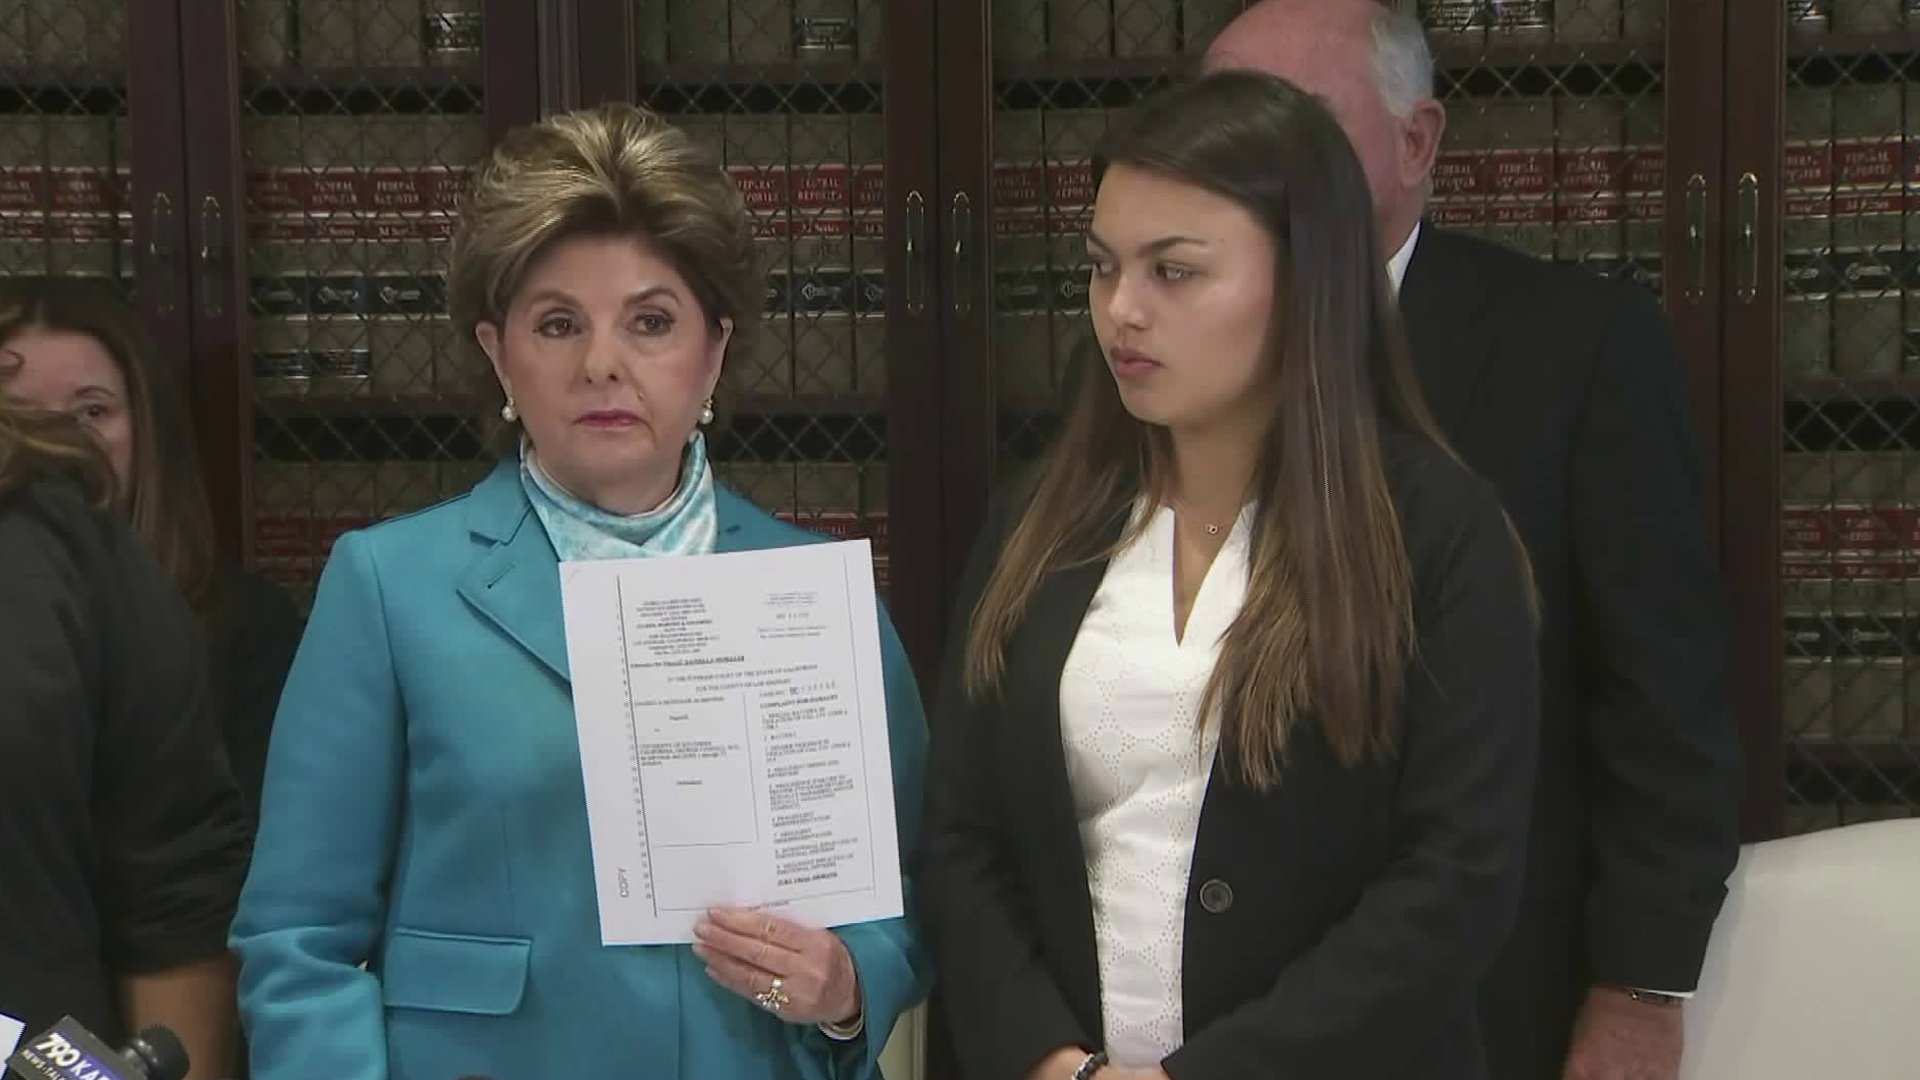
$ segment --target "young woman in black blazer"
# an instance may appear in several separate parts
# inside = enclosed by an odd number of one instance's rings
[[[0,395],[0,1012],[23,1022],[30,1036],[68,1015],[119,1046],[127,1033],[156,1022],[174,1028],[193,1058],[195,1078],[229,1075],[236,1031],[235,972],[225,944],[252,839],[241,795],[218,742],[198,622],[137,534],[106,507],[115,483],[94,436],[67,416],[23,408]]]
[[[1084,363],[1057,437],[1033,474],[996,502],[963,583],[932,732],[924,903],[956,1049],[966,1076],[977,1080],[1343,1078],[1474,1080],[1484,1074],[1472,991],[1512,921],[1521,877],[1539,710],[1532,585],[1525,557],[1495,497],[1444,445],[1415,390],[1373,228],[1365,176],[1339,128],[1317,101],[1272,76],[1230,71],[1191,82],[1141,106],[1094,159],[1099,193],[1088,233],[1091,319],[1101,361]]]

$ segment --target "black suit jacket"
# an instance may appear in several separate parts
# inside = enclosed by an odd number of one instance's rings
[[[1202,808],[1189,875],[1183,961],[1185,1044],[1162,1064],[1175,1080],[1244,1080],[1249,1077],[1475,1079],[1483,1072],[1473,990],[1510,925],[1519,886],[1538,721],[1537,652],[1516,550],[1490,489],[1431,445],[1396,436],[1388,441],[1389,468],[1415,579],[1421,662],[1409,672],[1400,754],[1389,761],[1342,768],[1308,717],[1294,733],[1281,783],[1263,793],[1231,780],[1232,746],[1223,743]],[[932,732],[924,852],[924,907],[956,1050],[967,1078],[1019,1080],[1045,1055],[1065,1046],[1097,1047],[1103,1031],[1094,929],[1082,848],[1058,730],[1061,670],[1104,571],[1103,563],[1055,574],[1045,581],[1008,646],[1002,690],[988,701],[968,701],[959,687],[967,619],[1023,500],[1010,496],[996,505],[963,580]]]
[[[1692,990],[1738,848],[1739,741],[1726,704],[1722,591],[1702,512],[1702,469],[1680,367],[1656,299],[1642,287],[1541,261],[1424,225],[1400,292],[1403,317],[1427,400],[1464,461],[1494,486],[1529,549],[1542,597],[1543,730],[1526,891],[1521,918],[1484,991],[1489,1061],[1498,1080],[1557,1079],[1572,1018],[1587,985],[1598,982],[1669,991]]]
[[[226,955],[228,934],[247,861],[251,832],[207,696],[202,628],[130,526],[87,505],[77,490],[45,480],[0,498],[0,1013],[17,1017],[33,1035],[69,1013],[118,1046],[122,1037],[114,980]]]

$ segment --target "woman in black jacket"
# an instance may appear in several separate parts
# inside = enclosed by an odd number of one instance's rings
[[[280,587],[242,570],[219,553],[186,413],[167,371],[141,337],[132,313],[121,299],[99,284],[81,278],[10,281],[0,286],[0,391],[40,408],[70,414],[97,437],[106,450],[114,476],[113,504],[133,525],[184,596],[210,629],[211,694],[221,705],[218,729],[250,809],[257,811],[271,722],[303,626],[291,598]]]
[[[68,1014],[118,1045],[128,1031],[159,1022],[179,1033],[203,1078],[228,1072],[236,1035],[234,971],[224,943],[248,856],[250,833],[240,794],[214,730],[216,711],[208,706],[201,627],[139,537],[105,507],[113,497],[113,476],[93,436],[68,417],[22,407],[0,395],[0,878],[0,1010],[38,1032]]]

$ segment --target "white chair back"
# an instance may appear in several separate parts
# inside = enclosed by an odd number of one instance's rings
[[[1920,818],[1866,823],[1746,846],[1729,883],[1729,896],[1712,934],[1698,992],[1686,1008],[1686,1046],[1680,1080],[1806,1080],[1817,1076],[1854,1080],[1909,1080],[1920,1075]]]

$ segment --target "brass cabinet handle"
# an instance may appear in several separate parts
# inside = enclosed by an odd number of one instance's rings
[[[967,272],[970,256],[969,239],[971,226],[971,211],[970,200],[965,192],[954,195],[951,216],[953,236],[952,255],[953,282],[952,289],[954,314],[966,316],[971,310],[971,284]]]
[[[201,290],[203,310],[207,316],[219,316],[223,310],[223,296],[225,281],[222,273],[224,261],[225,239],[221,231],[223,220],[221,204],[215,196],[207,196],[202,203],[202,243],[199,255],[201,271]]]
[[[158,313],[162,315],[170,314],[173,309],[173,259],[175,252],[175,241],[172,203],[168,195],[163,192],[155,194],[150,217],[149,270]]]
[[[1688,244],[1689,274],[1685,297],[1688,303],[1698,305],[1705,299],[1707,190],[1706,179],[1701,173],[1695,173],[1688,179],[1686,195],[1687,219],[1686,233]]]
[[[1759,277],[1759,242],[1758,227],[1759,205],[1759,182],[1755,173],[1748,171],[1738,181],[1738,199],[1740,263],[1739,281],[1737,296],[1742,303],[1752,303],[1757,297]]]
[[[923,313],[926,292],[924,243],[925,213],[925,200],[918,189],[909,192],[906,199],[907,209],[907,224],[905,246],[908,271],[906,298],[907,315],[917,317]]]

